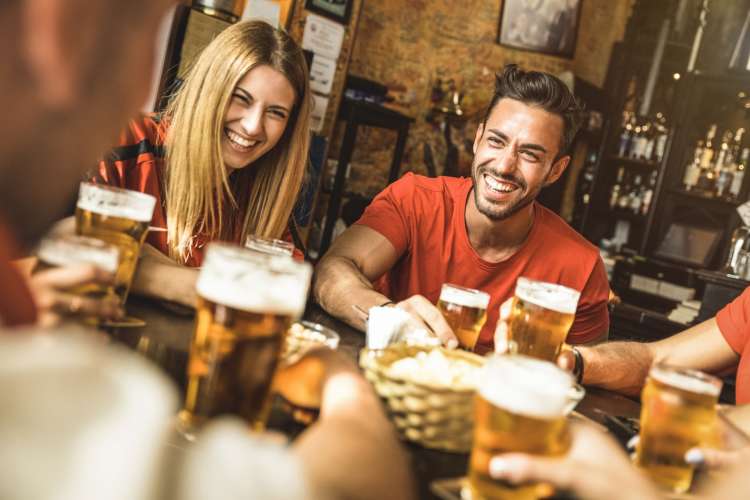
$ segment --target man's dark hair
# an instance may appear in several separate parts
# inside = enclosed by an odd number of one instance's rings
[[[533,71],[524,71],[514,64],[507,64],[500,73],[496,74],[495,91],[492,99],[487,109],[483,122],[485,124],[492,110],[501,99],[507,98],[519,101],[531,106],[535,106],[557,115],[563,119],[563,130],[560,146],[557,158],[563,156],[572,143],[574,138],[582,123],[583,115],[583,108],[565,84],[558,78],[548,73]]]

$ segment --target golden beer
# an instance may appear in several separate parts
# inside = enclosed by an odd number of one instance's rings
[[[690,448],[708,444],[714,436],[716,423],[716,407],[722,384],[719,379],[694,370],[683,369],[657,364],[651,368],[641,398],[640,438],[636,452],[636,463],[663,489],[676,493],[686,492],[690,488],[694,468],[685,461],[685,454]]]
[[[64,267],[85,264],[89,264],[114,275],[117,270],[119,261],[119,249],[115,246],[98,239],[70,235],[43,238],[36,252],[38,263],[33,272],[38,272],[57,267]],[[69,288],[68,292],[76,295],[94,298],[101,298],[114,293],[112,286],[100,283],[92,282]]]
[[[490,299],[488,294],[480,291],[449,284],[443,284],[437,306],[451,328],[458,338],[460,346],[468,350],[473,350],[475,346],[480,332],[486,320],[486,312]]]
[[[77,234],[97,238],[117,246],[120,252],[120,259],[114,282],[115,293],[120,297],[121,305],[125,303],[134,275],[141,247],[145,239],[152,216],[156,200],[153,196],[143,193],[84,182],[80,187],[79,196],[75,213]]]
[[[564,454],[569,447],[569,439],[566,414],[573,381],[570,375],[550,363],[519,355],[502,355],[491,358],[483,368],[475,404],[474,439],[469,464],[469,487],[472,500],[484,500],[509,499],[518,500],[535,499],[551,493],[549,486],[537,484],[514,486],[491,478],[489,474],[489,462],[495,455],[510,452],[521,452],[535,455],[552,456]]]
[[[521,277],[517,280],[514,303],[508,327],[508,348],[511,353],[517,353],[553,362],[559,353],[573,323],[580,292],[560,285],[536,281]]]
[[[293,244],[286,241],[275,239],[266,239],[253,235],[249,235],[246,239],[245,247],[258,252],[273,255],[292,257],[295,248]]]
[[[233,414],[244,418],[254,430],[264,429],[270,406],[270,388],[284,346],[285,334],[291,325],[303,313],[311,276],[310,264],[296,262],[286,257],[264,255],[232,245],[215,243],[210,245],[196,286],[199,300],[187,371],[188,383],[184,407],[179,417],[187,434],[209,418],[224,414]]]

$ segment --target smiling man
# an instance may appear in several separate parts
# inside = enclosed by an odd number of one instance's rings
[[[609,289],[605,270],[596,248],[567,225],[561,218],[534,201],[541,189],[560,178],[571,158],[566,153],[580,125],[581,108],[565,85],[551,74],[525,71],[509,64],[496,78],[495,93],[475,136],[472,179],[443,177],[431,178],[408,174],[381,192],[368,208],[362,218],[339,237],[317,267],[314,289],[317,300],[328,312],[363,330],[365,310],[377,305],[395,303],[432,329],[448,345],[455,345],[456,338],[435,306],[444,282],[485,291],[491,295],[487,321],[481,332],[475,351],[482,352],[491,349],[499,305],[514,293],[516,279],[520,276],[561,284],[582,292],[575,319],[567,339],[569,343],[587,343],[605,338],[609,327],[607,304]]]

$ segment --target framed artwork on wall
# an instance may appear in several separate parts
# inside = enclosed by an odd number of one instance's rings
[[[582,0],[503,0],[501,10],[497,43],[517,49],[544,53],[568,58],[572,58],[574,54]]]
[[[353,0],[306,0],[305,5],[305,9],[306,9],[334,20],[343,24],[347,24],[350,16]]]

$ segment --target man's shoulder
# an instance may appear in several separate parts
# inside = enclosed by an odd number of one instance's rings
[[[559,248],[563,247],[568,250],[577,252],[576,257],[585,256],[591,258],[598,258],[599,254],[598,248],[571,227],[558,215],[542,205],[536,202],[536,209],[542,225],[542,232],[545,246],[552,244]]]

